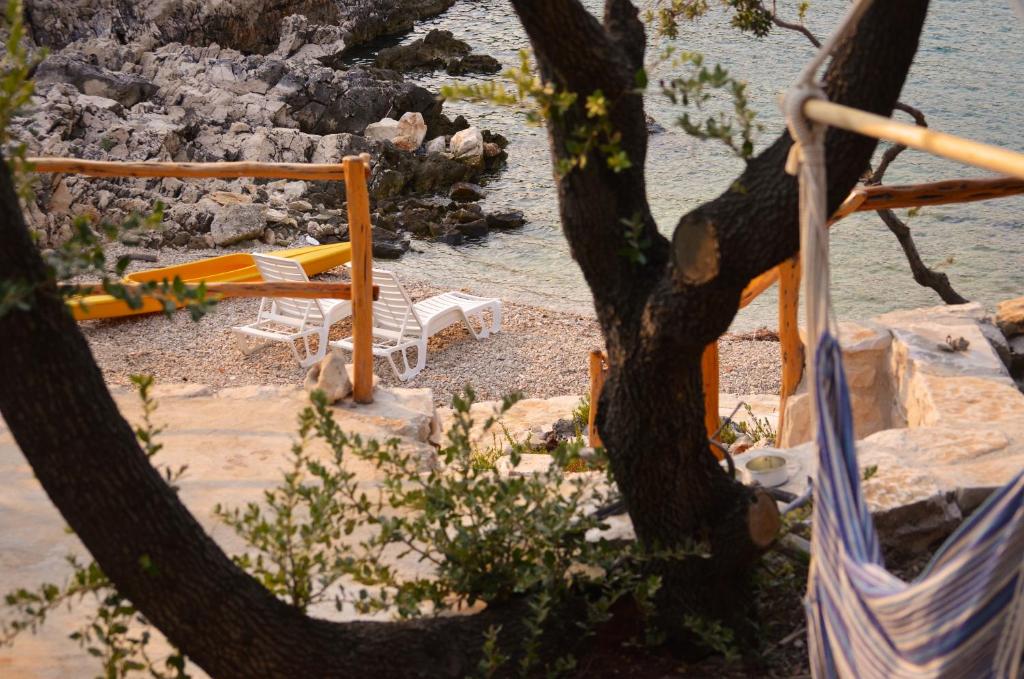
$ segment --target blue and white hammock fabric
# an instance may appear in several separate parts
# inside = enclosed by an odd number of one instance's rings
[[[799,175],[802,268],[805,277],[806,319],[810,343],[807,369],[819,456],[814,505],[811,561],[806,602],[811,670],[815,678],[887,679],[892,678],[1021,678],[1024,649],[1024,472],[994,494],[953,534],[921,575],[910,584],[885,571],[876,531],[860,486],[851,407],[829,295],[829,259],[824,151],[824,127],[810,123],[801,113],[806,99],[825,96],[814,80],[818,68],[871,2],[862,0],[851,8],[841,27],[820,50],[786,98],[786,119],[795,142],[786,171]]]

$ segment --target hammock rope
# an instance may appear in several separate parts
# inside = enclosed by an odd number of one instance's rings
[[[1024,472],[995,493],[952,535],[919,578],[908,584],[884,570],[880,546],[868,505],[861,491],[851,406],[829,291],[829,240],[826,209],[825,125],[811,122],[803,113],[807,101],[828,99],[815,79],[818,70],[839,43],[850,34],[871,2],[862,0],[851,7],[841,25],[803,71],[783,103],[788,127],[794,142],[785,170],[799,177],[801,253],[806,289],[806,321],[809,340],[807,365],[818,455],[810,568],[806,601],[810,661],[813,677],[900,678],[1021,677],[1024,648]]]

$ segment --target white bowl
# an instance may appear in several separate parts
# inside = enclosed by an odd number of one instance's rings
[[[765,487],[775,487],[785,484],[789,477],[786,458],[778,455],[762,454],[755,456],[744,463],[744,468],[752,480]]]

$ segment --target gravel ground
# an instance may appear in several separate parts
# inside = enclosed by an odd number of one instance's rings
[[[432,388],[438,405],[444,405],[467,384],[472,384],[480,399],[496,399],[515,389],[532,398],[584,393],[588,390],[587,352],[602,345],[599,329],[593,318],[528,306],[505,300],[502,332],[477,343],[462,326],[450,327],[429,340],[427,367],[415,378],[401,386]],[[191,382],[220,387],[250,384],[300,384],[305,374],[284,344],[271,344],[248,356],[240,354],[229,327],[254,321],[259,302],[255,299],[228,299],[217,305],[211,314],[195,324],[185,312],[169,317],[154,315],[85,322],[80,325],[109,383],[126,384],[131,374],[152,373],[159,382]],[[752,341],[726,335],[720,342],[721,391],[735,394],[778,393],[780,364],[776,341]],[[132,270],[167,265],[221,254],[225,251],[179,251],[168,249],[159,251],[159,263],[135,262]],[[443,290],[405,276],[402,281],[414,302]],[[378,360],[376,371],[384,384],[400,385],[386,363]],[[329,336],[333,339],[349,336],[351,327],[347,320],[334,325]],[[123,253],[124,247],[110,249],[109,256]],[[339,278],[326,274],[324,280]]]

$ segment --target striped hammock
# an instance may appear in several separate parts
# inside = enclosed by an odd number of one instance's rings
[[[819,457],[813,520],[812,560],[806,601],[812,671],[815,677],[898,678],[953,677],[957,678],[994,677],[1010,679],[1020,676],[1024,641],[1024,472],[991,496],[949,539],[917,580],[908,584],[884,570],[875,528],[861,490],[853,437],[853,420],[838,342],[826,331],[817,347],[816,396]]]
[[[919,578],[908,584],[884,570],[877,534],[860,487],[851,407],[829,294],[829,248],[826,208],[824,126],[811,123],[802,112],[807,99],[826,97],[815,79],[818,68],[869,6],[870,0],[853,3],[840,27],[805,68],[784,102],[787,123],[794,141],[786,171],[799,176],[802,267],[806,283],[806,323],[810,339],[807,376],[811,390],[819,457],[815,491],[811,561],[806,602],[811,670],[815,678],[898,679],[996,677],[1002,679],[1021,679],[1024,648],[1024,472],[991,496],[949,539]]]

